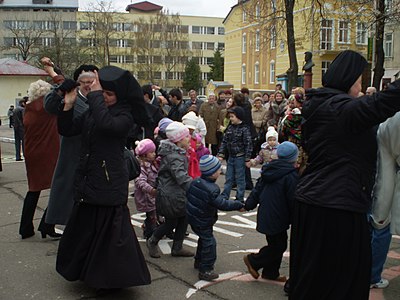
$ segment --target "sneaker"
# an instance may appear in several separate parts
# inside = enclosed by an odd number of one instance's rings
[[[249,260],[249,256],[250,254],[243,256],[243,260],[247,267],[249,272],[254,279],[258,279],[259,275],[258,271],[257,271],[252,267],[250,262]]]
[[[370,285],[371,290],[373,288],[375,288],[382,289],[387,287],[389,285],[389,281],[387,279],[383,279],[383,278],[378,282]]]
[[[200,280],[210,281],[214,281],[213,280],[218,278],[219,276],[218,274],[213,271],[207,271],[205,272],[199,272],[198,276]]]

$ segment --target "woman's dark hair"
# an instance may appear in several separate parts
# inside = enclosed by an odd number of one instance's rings
[[[99,68],[97,66],[93,65],[84,65],[86,64],[79,66],[75,71],[73,75],[73,78],[76,82],[79,76],[83,71],[86,72],[93,72],[94,70],[99,71]]]

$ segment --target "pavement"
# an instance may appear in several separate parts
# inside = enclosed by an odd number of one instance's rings
[[[139,240],[152,277],[151,285],[125,289],[110,295],[101,296],[101,299],[135,299],[139,300],[166,299],[230,299],[234,300],[253,299],[287,299],[283,291],[283,284],[262,279],[255,280],[248,273],[242,259],[245,254],[256,251],[265,244],[265,237],[256,232],[256,212],[241,213],[237,212],[219,212],[219,220],[214,228],[217,244],[217,252],[218,256],[215,271],[220,274],[220,278],[214,282],[199,281],[191,258],[170,257],[171,241],[166,239],[160,241],[160,247],[163,254],[159,259],[149,258],[140,227],[144,217],[135,210],[134,201],[130,197],[128,204],[132,214],[131,220]],[[36,299],[42,300],[53,299],[95,299],[100,298],[93,289],[80,282],[68,282],[55,271],[55,264],[58,242],[50,239],[41,239],[39,234],[25,240],[21,240],[18,231],[23,201],[27,188],[27,182],[24,162],[15,162],[13,138],[13,130],[3,125],[0,130],[1,153],[3,168],[0,176],[0,300],[13,300]],[[400,299],[400,237],[394,236],[382,277],[389,279],[390,285],[385,289],[372,289],[370,295],[370,300]],[[45,190],[41,194],[34,220],[36,229],[47,203],[49,191]],[[185,242],[185,247],[195,250],[197,237],[191,231]],[[281,275],[288,275],[289,252],[285,252],[281,268]],[[217,183],[222,187],[225,176],[221,176]],[[62,227],[57,228],[62,232]]]

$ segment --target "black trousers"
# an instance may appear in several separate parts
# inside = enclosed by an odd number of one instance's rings
[[[165,222],[158,226],[153,233],[153,237],[154,236],[156,240],[160,240],[163,236],[169,233],[174,229],[175,229],[174,237],[174,241],[179,241],[184,240],[185,234],[188,224],[186,216],[178,218],[165,218]]]
[[[249,255],[248,260],[249,258],[250,263],[254,269],[258,270],[262,268],[262,274],[264,278],[273,280],[280,276],[279,270],[282,260],[283,254],[287,248],[287,240],[288,238],[286,230],[282,232],[274,235],[266,235],[266,239],[268,244],[260,249],[258,253]]]

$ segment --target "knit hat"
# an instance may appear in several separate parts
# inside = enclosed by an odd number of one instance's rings
[[[164,132],[165,132],[166,129],[168,125],[172,123],[173,121],[171,119],[167,118],[163,118],[159,121],[158,125],[159,129],[159,131]]]
[[[173,121],[173,122],[168,125],[166,129],[166,135],[169,140],[174,143],[175,143],[190,135],[189,130],[187,127],[180,122]]]
[[[136,146],[135,151],[136,155],[145,155],[150,152],[152,152],[156,150],[156,147],[153,141],[147,138],[140,141],[137,141],[135,142]]]
[[[245,113],[243,108],[239,106],[235,106],[231,108],[227,111],[230,113],[234,113],[237,118],[243,121],[244,117],[244,115]]]
[[[268,129],[268,130],[266,134],[266,139],[268,142],[268,138],[271,137],[275,137],[276,140],[278,140],[278,134],[274,127],[273,126],[269,126]]]
[[[182,117],[182,123],[189,129],[196,129],[197,124],[198,122],[198,118],[196,114],[192,111],[190,112],[189,112]]]
[[[219,159],[214,156],[210,155],[205,155],[200,158],[199,165],[202,175],[206,176],[210,176],[214,174],[215,172],[221,168],[221,164],[219,160]]]
[[[298,155],[298,150],[297,146],[294,143],[286,141],[277,146],[277,154],[279,159],[282,160],[289,162],[296,162]]]

